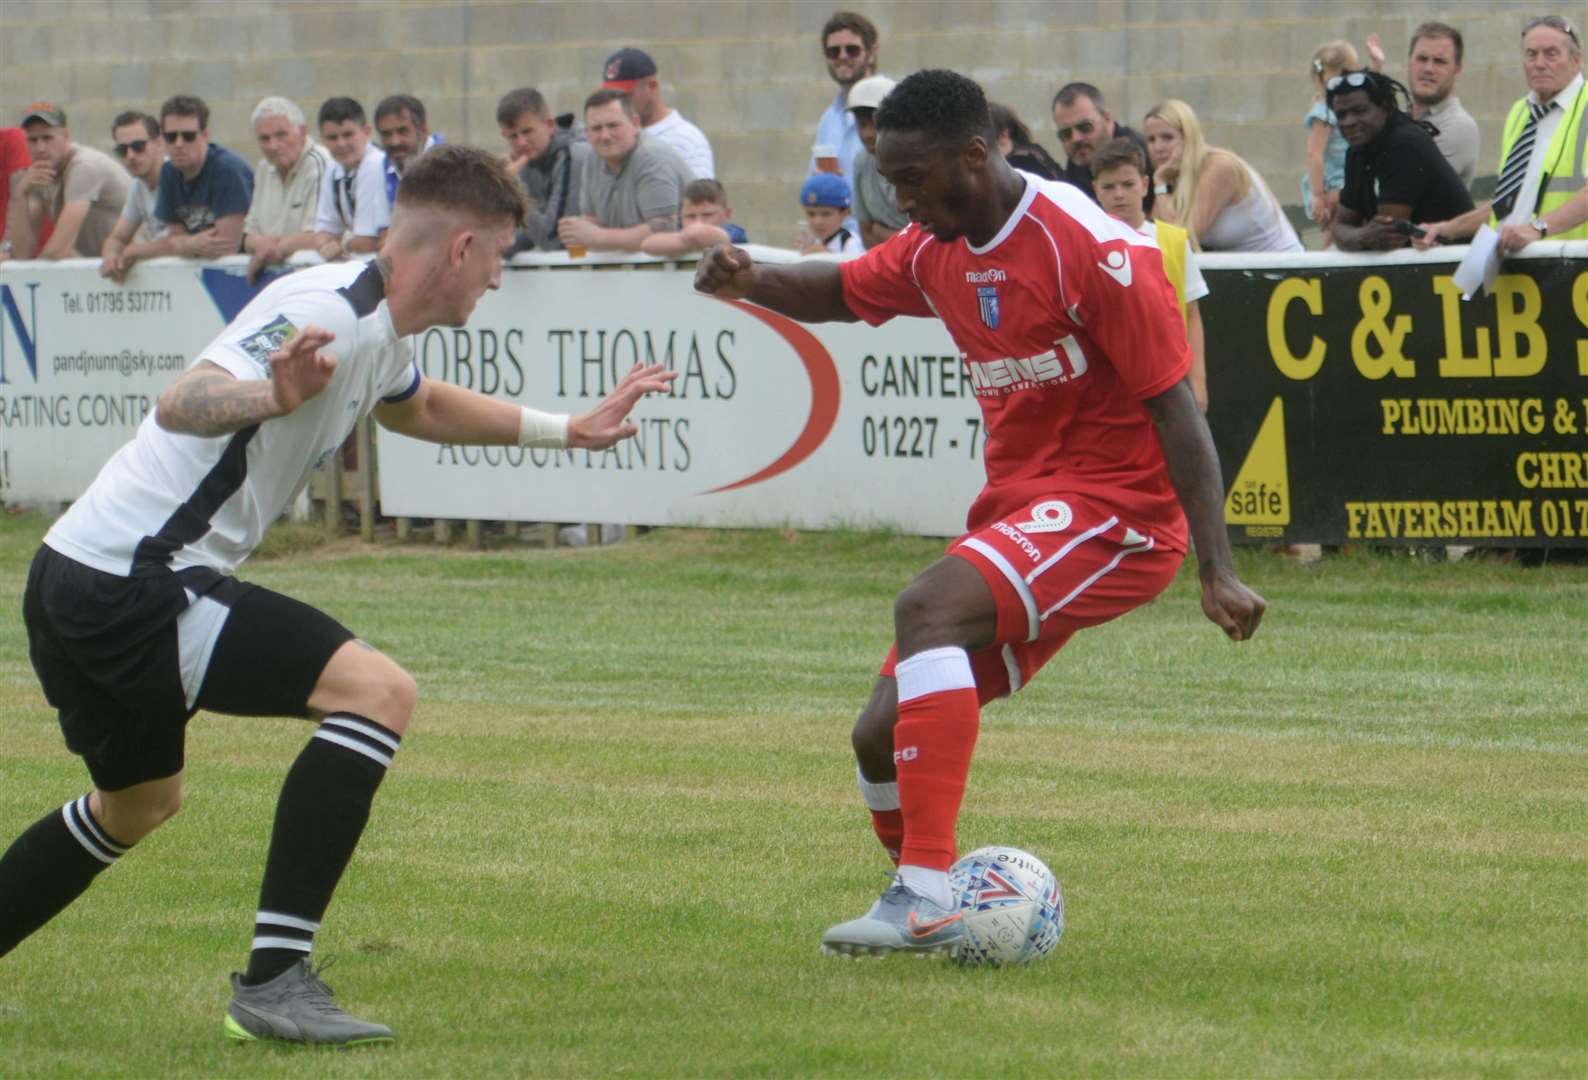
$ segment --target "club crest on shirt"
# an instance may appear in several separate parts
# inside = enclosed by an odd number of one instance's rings
[[[1000,320],[1000,308],[998,292],[996,286],[978,286],[977,291],[981,319],[988,328],[996,330]]]
[[[265,371],[269,370],[269,356],[278,350],[297,333],[298,328],[284,316],[277,316],[274,320],[238,341],[238,346]]]

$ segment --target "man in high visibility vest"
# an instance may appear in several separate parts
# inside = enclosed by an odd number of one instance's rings
[[[1448,221],[1423,225],[1426,235],[1416,242],[1423,248],[1440,239],[1467,239],[1486,221],[1496,227],[1525,225],[1542,237],[1565,239],[1588,239],[1588,223],[1582,223],[1558,233],[1550,228],[1549,213],[1570,201],[1588,178],[1588,125],[1583,114],[1588,103],[1582,71],[1581,39],[1575,27],[1563,17],[1551,15],[1530,19],[1523,31],[1523,64],[1530,92],[1514,104],[1507,119],[1502,140],[1499,178],[1493,199],[1470,212]]]

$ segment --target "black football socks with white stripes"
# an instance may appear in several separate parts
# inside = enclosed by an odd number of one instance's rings
[[[117,861],[129,848],[110,837],[89,812],[89,796],[85,794],[41,818],[22,834],[0,858],[0,957],[7,953],[83,893],[99,873]]]
[[[373,798],[401,742],[400,736],[375,721],[349,713],[328,714],[289,771],[281,791],[264,875],[252,949],[244,983],[253,986],[268,981],[311,954],[315,932],[365,827]]]
[[[373,798],[401,742],[400,736],[375,721],[349,713],[328,714],[290,770],[280,796],[265,873],[246,983],[266,982],[311,952],[315,931],[366,824]],[[108,834],[90,813],[87,794],[40,818],[0,856],[0,957],[7,953],[79,897],[94,879],[130,848]]]

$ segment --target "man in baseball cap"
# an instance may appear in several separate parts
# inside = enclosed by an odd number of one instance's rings
[[[25,128],[30,121],[40,121],[52,127],[67,128],[67,120],[63,109],[56,105],[46,102],[36,102],[28,105],[18,125]]]
[[[20,121],[33,162],[21,186],[22,205],[10,209],[11,225],[7,237],[16,251],[32,250],[46,221],[54,221],[54,231],[36,257],[46,259],[100,256],[104,242],[115,229],[128,194],[129,178],[112,157],[94,148],[72,144],[64,110],[51,102],[35,102],[25,107]]]
[[[637,48],[624,47],[610,55],[605,62],[602,89],[619,90],[629,96],[635,114],[644,129],[672,146],[685,161],[697,179],[710,179],[715,177],[714,158],[709,141],[703,131],[665,103],[660,87],[657,66],[647,53]]]
[[[859,227],[859,237],[868,249],[884,242],[908,223],[908,216],[898,209],[894,188],[880,175],[875,156],[877,133],[875,121],[876,110],[895,85],[894,80],[882,75],[871,75],[857,82],[851,87],[847,99],[847,110],[853,114],[863,147],[854,157],[852,181],[854,200],[854,215]]]

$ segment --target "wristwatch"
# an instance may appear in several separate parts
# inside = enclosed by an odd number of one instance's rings
[[[1535,216],[1530,223],[1533,228],[1538,232],[1541,238],[1547,237],[1548,233],[1548,224],[1541,218]]]

